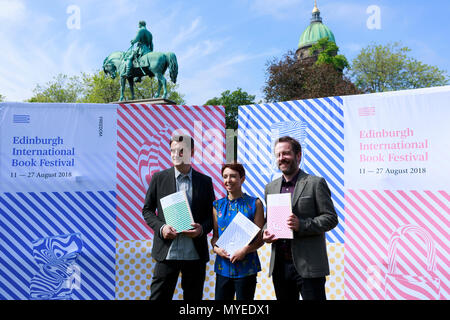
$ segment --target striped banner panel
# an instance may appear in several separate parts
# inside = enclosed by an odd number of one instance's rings
[[[0,299],[12,299],[16,300],[29,299],[31,285],[43,296],[43,287],[53,285],[48,276],[40,276],[42,259],[49,259],[47,271],[51,274],[71,274],[72,280],[68,279],[71,290],[69,298],[76,300],[92,300],[115,299],[115,255],[116,233],[115,210],[116,192],[87,191],[85,192],[54,192],[4,193],[0,194]],[[33,252],[33,245],[37,251],[44,244],[56,249],[51,252]],[[61,257],[63,251],[71,254]],[[65,281],[63,286],[68,286]]]
[[[131,104],[120,104],[118,108],[117,133],[118,137],[117,184],[117,234],[118,240],[135,240],[152,239],[152,231],[146,224],[142,217],[142,210],[146,193],[152,174],[158,171],[166,169],[172,166],[169,143],[171,135],[175,132],[179,134],[190,134],[195,140],[195,151],[192,166],[197,170],[211,177],[213,181],[217,198],[225,196],[220,170],[225,160],[225,112],[224,107],[208,106],[178,106]]]
[[[418,299],[422,300],[437,299],[449,300],[450,296],[450,282],[448,254],[449,250],[448,237],[449,232],[450,196],[446,191],[426,191],[354,190],[350,189],[346,194],[346,217],[345,266],[345,293],[346,299],[358,300],[377,299],[411,300]]]
[[[264,187],[268,183],[281,175],[276,166],[273,154],[273,145],[276,138],[285,135],[293,136],[301,143],[303,155],[301,164],[301,168],[307,173],[325,178],[330,188],[334,204],[339,217],[339,225],[327,234],[327,241],[334,243],[343,243],[345,226],[344,211],[344,125],[343,102],[340,97],[327,98],[243,106],[239,108],[238,133],[238,161],[244,164],[247,172],[247,179],[243,186],[246,192],[264,200]]]

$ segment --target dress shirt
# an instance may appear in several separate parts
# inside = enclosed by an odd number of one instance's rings
[[[180,233],[173,241],[169,249],[166,259],[169,260],[195,260],[200,258],[196,250],[192,239]],[[190,207],[192,207],[192,167],[186,175],[180,172],[175,168],[176,189],[178,193],[178,191],[185,190],[188,200]]]

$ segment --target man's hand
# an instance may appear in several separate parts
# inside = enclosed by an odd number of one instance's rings
[[[277,239],[275,235],[276,234],[271,233],[270,231],[266,229],[263,234],[263,241],[267,243],[272,243],[276,241]]]
[[[199,236],[202,232],[202,227],[201,225],[197,223],[194,223],[190,225],[194,228],[193,229],[181,232],[183,234],[191,238],[195,238]]]
[[[162,235],[164,239],[175,239],[177,235],[176,229],[175,229],[171,226],[166,224],[163,228],[162,231]]]
[[[291,213],[291,215],[289,216],[287,221],[288,225],[289,228],[297,232],[299,231],[299,220],[297,216]]]

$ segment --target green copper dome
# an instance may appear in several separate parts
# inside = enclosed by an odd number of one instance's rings
[[[298,48],[300,48],[311,45],[317,42],[321,39],[327,37],[331,41],[335,42],[335,38],[333,33],[327,26],[322,23],[322,19],[320,16],[320,12],[315,4],[314,10],[313,8],[311,23],[302,34],[300,38]]]

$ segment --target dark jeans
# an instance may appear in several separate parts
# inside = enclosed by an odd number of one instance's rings
[[[301,294],[303,300],[326,300],[325,284],[326,280],[326,277],[312,278],[303,278],[298,274],[292,261],[288,261],[277,257],[272,275],[274,287],[277,299],[278,300],[299,300],[299,294]]]
[[[215,300],[233,300],[236,293],[236,300],[248,300],[246,301],[254,300],[255,288],[256,290],[257,274],[241,278],[232,278],[226,277],[216,274]]]
[[[150,300],[172,300],[173,296],[180,272],[182,273],[181,284],[183,292],[183,299],[187,301],[198,301],[202,300],[204,283],[205,279],[206,263],[201,260],[164,260],[164,261],[156,263],[152,280]]]

